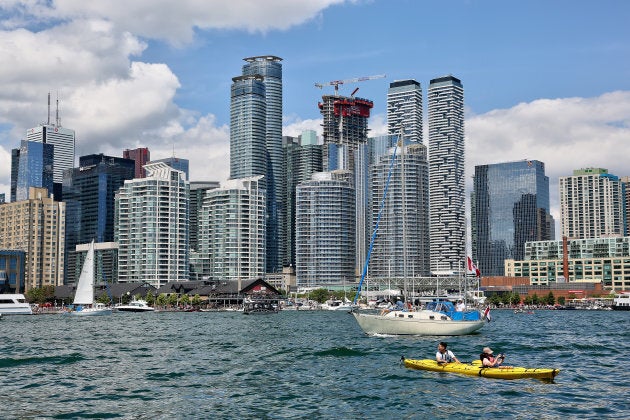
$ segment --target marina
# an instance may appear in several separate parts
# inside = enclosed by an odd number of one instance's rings
[[[242,312],[157,312],[149,317],[138,314],[112,314],[105,323],[94,317],[75,319],[60,315],[17,317],[4,317],[0,334],[0,383],[3,390],[3,418],[208,418],[317,418],[478,418],[481,411],[489,418],[555,418],[629,418],[628,382],[620,379],[619,363],[630,350],[627,338],[628,313],[613,311],[537,311],[534,317],[503,311],[494,312],[493,320],[475,334],[455,337],[366,336],[349,313],[341,311],[297,311],[261,317],[243,316]],[[552,384],[535,380],[501,381],[480,377],[408,369],[399,363],[401,355],[413,359],[433,358],[438,341],[446,341],[462,363],[477,359],[484,345],[507,354],[507,363],[516,366],[548,366],[562,370]],[[90,372],[87,377],[76,372]]]

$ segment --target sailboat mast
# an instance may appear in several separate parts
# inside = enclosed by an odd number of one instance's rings
[[[402,216],[402,235],[403,257],[403,288],[405,299],[408,299],[407,280],[407,240],[406,217],[407,211],[406,200],[406,189],[405,166],[405,150],[403,125],[401,125],[400,135],[401,149],[401,180]]]

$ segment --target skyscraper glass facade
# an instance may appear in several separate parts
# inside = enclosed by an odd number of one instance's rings
[[[26,130],[26,140],[54,145],[54,167],[53,182],[61,184],[63,181],[63,175],[64,171],[74,168],[75,150],[75,134],[74,130],[64,128],[58,125],[46,124]]]
[[[465,184],[464,127],[464,91],[460,80],[450,75],[431,80],[428,92],[429,138],[430,225],[431,257],[431,272],[454,272],[463,270],[466,253]]]
[[[268,219],[267,223],[266,256],[266,272],[282,272],[282,262],[284,239],[285,234],[282,229],[282,222],[284,215],[283,193],[284,189],[283,166],[282,132],[283,92],[281,58],[274,56],[257,56],[245,58],[246,63],[242,69],[243,76],[261,76],[265,89],[266,115],[266,145],[267,169],[266,173],[267,193],[267,211]]]
[[[80,157],[79,162],[79,167],[65,173],[63,196],[66,203],[68,220],[73,220],[66,228],[66,283],[74,283],[80,274],[81,266],[77,260],[76,245],[89,243],[93,240],[97,243],[114,242],[114,221],[115,195],[124,182],[134,178],[135,168],[135,161],[118,157],[107,156],[103,154],[94,154]]]
[[[30,187],[45,188],[49,194],[53,194],[53,164],[54,148],[51,144],[47,144],[22,140],[19,154],[18,174],[16,186],[16,201],[28,200],[29,194]]]
[[[553,238],[553,220],[549,212],[549,179],[545,174],[545,163],[535,160],[520,161],[476,166],[474,177],[474,192],[472,196],[472,253],[482,274],[489,276],[504,276],[504,260],[511,259],[520,260],[524,259],[525,242],[549,240]]]

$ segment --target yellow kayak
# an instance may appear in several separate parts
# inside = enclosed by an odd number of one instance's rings
[[[403,358],[404,363],[407,368],[439,372],[444,372],[457,373],[466,375],[500,379],[514,379],[531,378],[548,380],[552,380],[559,373],[561,369],[535,368],[514,367],[510,366],[493,368],[486,367],[482,367],[479,361],[476,361],[471,364],[461,363],[449,363],[444,365],[440,365],[434,360],[430,359],[416,360]]]

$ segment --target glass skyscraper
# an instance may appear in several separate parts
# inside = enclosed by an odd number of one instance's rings
[[[283,96],[282,69],[282,58],[270,55],[243,58],[246,62],[241,69],[244,76],[250,76],[257,75],[262,76],[262,81],[265,87],[266,117],[266,146],[267,168],[266,173],[267,195],[266,256],[266,271],[269,273],[282,271],[283,246],[285,234],[282,229],[282,221],[284,217],[285,209],[283,198],[284,185],[283,170],[282,128]]]
[[[189,159],[178,158],[174,156],[170,157],[161,159],[153,160],[149,163],[154,163],[161,162],[165,163],[172,168],[182,172],[185,174],[185,180],[189,180]]]
[[[545,163],[535,160],[521,161],[475,166],[474,189],[471,202],[472,214],[472,253],[483,276],[505,276],[504,262],[508,259],[524,260],[526,242],[552,240],[554,235],[554,223],[549,211],[549,179],[545,174]]]
[[[26,136],[26,140],[54,145],[54,167],[53,182],[61,184],[63,181],[63,172],[74,167],[75,149],[75,134],[74,130],[64,128],[57,124],[45,124],[27,130]]]
[[[390,85],[387,96],[387,111],[388,133],[391,135],[401,135],[401,126],[404,138],[416,143],[422,143],[423,136],[422,131],[423,127],[422,116],[422,89],[420,83],[414,80],[403,80],[390,83]]]
[[[63,194],[66,207],[67,219],[73,221],[66,226],[66,283],[74,283],[80,274],[81,266],[77,262],[76,245],[85,244],[93,240],[97,243],[114,242],[114,222],[115,194],[125,181],[133,179],[135,171],[135,162],[130,159],[108,156],[101,153],[79,157],[79,167],[66,172],[63,187]]]
[[[431,267],[431,272],[458,272],[464,269],[466,253],[465,185],[464,126],[464,91],[460,80],[450,75],[431,80],[428,92],[429,140],[429,172]]]
[[[19,156],[18,173],[16,185],[16,200],[20,201],[29,199],[29,191],[30,187],[45,188],[49,194],[53,194],[53,176],[54,154],[54,147],[50,144],[22,140],[19,152]]]

